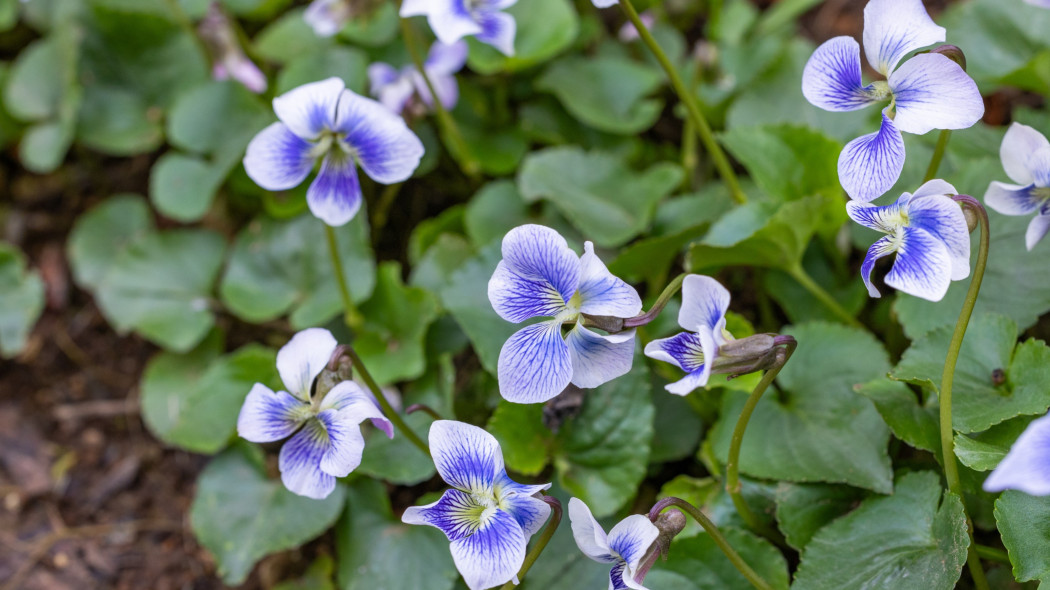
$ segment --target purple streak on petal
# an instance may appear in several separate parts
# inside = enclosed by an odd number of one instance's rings
[[[477,15],[481,31],[475,36],[478,40],[494,47],[507,56],[513,56],[515,52],[514,45],[516,30],[516,21],[512,15],[501,12],[482,12]]]
[[[513,516],[521,527],[526,540],[539,531],[546,522],[551,512],[551,507],[541,499],[526,494],[516,494],[505,497],[500,503],[501,509]]]
[[[572,369],[572,383],[581,388],[594,388],[630,372],[635,350],[635,333],[633,329],[611,335],[599,335],[578,323],[566,337]]]
[[[303,410],[309,407],[286,391],[274,392],[264,385],[256,382],[247,396],[238,416],[237,428],[239,436],[249,441],[259,443],[272,442],[284,439],[294,433],[307,417],[307,413]]]
[[[303,139],[315,140],[326,129],[333,129],[336,118],[336,110],[346,83],[337,76],[322,81],[305,84],[276,97],[273,101],[273,108],[279,119],[288,126],[291,131]]]
[[[285,487],[296,494],[316,499],[324,499],[335,489],[335,477],[321,470],[321,462],[329,446],[329,439],[323,423],[313,419],[307,421],[302,429],[283,445],[279,457],[279,468]]]
[[[717,280],[707,276],[691,274],[683,279],[682,290],[682,303],[679,313],[678,319],[680,326],[687,330],[697,332],[699,327],[708,327],[719,339],[725,324],[725,315],[728,310],[731,295]]]
[[[871,280],[871,275],[876,261],[881,258],[893,252],[895,249],[891,235],[878,239],[868,250],[861,267],[861,275],[870,296],[876,298],[882,297],[880,292],[876,289]]]
[[[538,225],[528,224],[514,228],[507,233],[502,242],[502,250],[503,262],[509,271],[528,279],[549,283],[565,303],[569,301],[578,288],[582,271],[580,258],[569,247],[564,238],[553,229]]]
[[[897,230],[902,220],[899,201],[885,206],[878,206],[858,201],[848,201],[846,205],[847,214],[852,220],[861,225],[884,233],[891,234]]]
[[[482,590],[502,585],[515,578],[524,561],[526,550],[526,538],[521,527],[512,515],[502,510],[497,509],[482,515],[482,523],[475,533],[469,536],[453,541],[450,548],[456,566],[470,590]]]
[[[983,485],[985,491],[996,492],[1011,489],[1017,490],[1036,496],[1050,495],[1050,416],[1044,416],[1030,423],[1012,446],[1006,456],[992,472]]]
[[[495,438],[483,429],[461,422],[450,420],[439,420],[432,423],[429,435],[430,449],[438,472],[449,485],[466,492],[491,493],[495,483],[505,472],[504,463],[499,445]]]
[[[585,254],[580,258],[581,272],[578,289],[580,296],[580,310],[584,313],[592,315],[601,315],[626,318],[638,315],[642,309],[642,302],[636,290],[624,281],[613,275],[599,258],[594,254],[592,242],[585,242]]]
[[[944,55],[930,53],[918,55],[909,60],[890,76],[889,83],[895,98],[895,123],[900,131],[917,134],[924,134],[934,129],[966,129],[980,121],[984,113],[984,103],[976,84],[959,65]]]
[[[901,59],[910,52],[945,40],[945,29],[935,24],[926,11],[921,0],[872,0],[865,6],[864,18],[863,42],[868,61],[874,69],[887,76],[894,70]]]
[[[498,381],[501,395],[509,401],[516,403],[540,403],[549,400],[562,392],[572,379],[572,364],[568,346],[561,335],[561,324],[557,321],[548,321],[528,326],[514,333],[502,347],[498,362]]]
[[[318,413],[317,420],[325,427],[328,438],[329,444],[321,458],[319,465],[321,470],[335,477],[345,477],[360,465],[365,442],[360,430],[360,423],[363,418],[351,411],[341,411],[330,409]]]
[[[1037,187],[1033,184],[1026,186],[1015,185],[992,181],[984,197],[987,206],[1004,215],[1026,215],[1039,210],[1045,199],[1036,192]]]
[[[938,301],[942,299],[950,284],[952,276],[952,261],[947,246],[941,241],[926,231],[916,227],[905,227],[897,247],[897,255],[892,268],[885,278],[886,284],[900,291],[931,301]]]
[[[942,241],[947,248],[951,257],[951,280],[963,280],[970,274],[970,236],[965,216],[960,205],[947,196],[932,194],[925,196],[913,197],[908,207],[908,222],[910,226],[923,229]]]
[[[259,132],[249,143],[243,163],[246,172],[251,179],[264,189],[273,191],[290,189],[298,185],[309,175],[315,160],[311,153],[312,144],[296,135],[283,123],[277,121]]]
[[[704,361],[704,352],[700,338],[697,334],[689,332],[683,332],[671,337],[650,341],[645,348],[645,355],[655,359],[674,364],[686,372],[692,372],[702,368]]]
[[[480,525],[480,516],[484,509],[470,494],[457,489],[450,489],[445,491],[439,500],[426,506],[410,507],[403,514],[402,521],[408,524],[428,525],[437,528],[443,532],[451,542],[465,538],[475,533]]]
[[[1036,154],[1050,152],[1050,142],[1043,134],[1031,127],[1014,122],[1010,127],[1003,138],[1000,150],[1001,161],[1008,176],[1018,184],[1025,185],[1036,183],[1036,172],[1041,172],[1045,175],[1050,175],[1050,162],[1045,162],[1040,166],[1039,160],[1048,158],[1033,158]],[[1039,171],[1040,167],[1047,169]],[[1050,184],[1049,180],[1044,185]]]
[[[362,200],[362,194],[353,158],[334,150],[327,155],[317,176],[307,191],[307,202],[311,212],[326,224],[333,227],[339,227],[350,221],[356,214],[360,208]]]
[[[565,301],[552,284],[545,279],[525,277],[512,271],[506,261],[500,261],[488,284],[488,296],[494,310],[505,320],[516,323],[535,317],[554,317],[567,307]]]
[[[418,166],[425,149],[420,140],[407,126],[402,118],[376,101],[345,90],[339,103],[337,131],[346,134],[346,142],[367,175],[380,184],[393,184],[407,180]]]
[[[1050,215],[1044,214],[1040,214],[1033,218],[1028,227],[1026,233],[1026,248],[1030,251],[1042,240],[1050,229]]]
[[[613,566],[610,571],[610,590],[630,590],[629,587],[625,582],[626,566],[627,566],[626,562],[622,560],[618,560]]]
[[[871,86],[865,87],[862,82],[859,44],[852,37],[842,36],[827,41],[818,47],[806,64],[802,78],[802,90],[805,97],[812,104],[827,111],[851,111],[863,108],[878,101],[871,97]]]
[[[629,570],[633,570],[649,548],[659,535],[659,529],[645,516],[637,514],[628,517],[616,524],[609,532],[608,540],[610,548],[626,561]]]
[[[862,136],[848,143],[841,153],[838,162],[838,172],[841,184],[852,199],[869,202],[886,193],[896,182],[903,168],[905,157],[905,147],[901,133],[884,111],[881,126],[878,132]]]

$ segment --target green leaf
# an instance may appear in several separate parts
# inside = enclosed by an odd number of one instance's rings
[[[784,332],[797,338],[798,348],[777,378],[781,395],[770,392],[759,402],[751,418],[741,448],[740,471],[748,476],[799,482],[843,483],[884,493],[892,490],[892,472],[887,450],[889,430],[871,403],[853,391],[853,385],[885,374],[889,367],[888,357],[881,344],[866,331],[828,323],[809,323],[791,327]],[[711,435],[718,460],[726,461],[733,429],[747,396],[743,393],[730,393],[723,398],[721,418]]]
[[[787,201],[818,194],[838,199],[842,193],[839,181],[837,163],[843,144],[811,128],[797,125],[766,125],[749,127],[735,127],[723,134],[722,141],[736,159],[743,163],[757,185],[766,193],[778,199]]]
[[[44,304],[44,284],[36,271],[27,272],[25,257],[18,248],[0,242],[0,358],[11,358],[20,352],[25,346],[30,331],[43,310]]]
[[[939,476],[930,471],[905,474],[897,481],[893,496],[869,498],[856,510],[821,529],[806,547],[792,587],[798,590],[857,588],[892,588],[896,590],[952,590],[959,579],[969,543],[965,513],[958,497],[941,489]]]
[[[505,56],[493,47],[481,43],[472,38],[467,38],[470,45],[469,58],[470,69],[486,76],[504,71],[509,72],[519,71],[546,61],[567,49],[576,37],[579,27],[578,16],[570,0],[534,0],[526,4],[515,4],[504,11],[514,17],[517,29],[514,44],[515,54],[511,57]]]
[[[515,184],[509,180],[496,180],[485,185],[467,202],[463,220],[466,233],[476,247],[482,247],[497,239],[502,240],[503,236],[512,229],[527,222],[528,218],[527,208]]]
[[[534,152],[526,157],[518,176],[519,189],[526,202],[548,199],[589,239],[599,246],[612,247],[621,245],[645,230],[651,222],[657,204],[677,187],[682,177],[681,168],[674,164],[664,163],[654,165],[642,173],[633,172],[621,157],[605,152],[586,152],[576,147],[556,147]]]
[[[178,221],[189,222],[196,221],[203,217],[210,207],[214,198],[226,175],[226,170],[211,164],[199,157],[175,152],[170,152],[161,156],[152,168],[150,178],[150,198],[159,213]]]
[[[297,58],[310,54],[319,53],[333,44],[332,38],[324,38],[317,36],[303,18],[305,8],[297,8],[288,11],[282,16],[264,28],[254,39],[254,48],[257,55],[267,61],[279,64],[285,64]]]
[[[339,522],[335,531],[338,556],[338,585],[341,590],[394,589],[426,588],[430,590],[451,590],[458,574],[451,557],[448,540],[440,530],[427,526],[402,524],[393,514],[387,494],[381,483],[373,480],[363,480],[356,483],[349,489],[344,516]]]
[[[937,454],[941,454],[938,411],[936,404],[921,404],[917,395],[904,383],[886,378],[880,378],[855,387],[857,392],[872,401],[876,408],[895,436],[913,447]]]
[[[569,57],[555,61],[536,82],[536,89],[553,93],[570,113],[584,123],[604,132],[626,135],[633,135],[649,129],[656,121],[663,109],[663,100],[656,98],[646,98],[659,88],[664,78],[661,72],[649,66],[623,57],[609,56],[592,57]]]
[[[667,395],[662,386],[664,382],[661,380],[660,384],[651,386],[654,392],[653,401],[655,409],[655,424],[661,425],[654,433],[650,459],[650,463],[660,463],[684,459],[693,455],[698,446],[704,431],[704,424],[701,418],[692,408],[685,398],[675,395]]]
[[[282,582],[272,590],[336,590],[333,582],[334,562],[328,555],[321,555],[312,563],[303,576],[296,579]]]
[[[635,495],[638,486],[644,478],[653,434],[654,409],[651,401],[649,373],[644,364],[638,364],[630,373],[587,392],[581,413],[574,419],[563,425],[555,440],[553,451],[553,460],[561,485],[588,505],[596,517],[609,516]]]
[[[1030,416],[1024,416],[998,424],[981,433],[973,435],[956,434],[954,438],[954,451],[959,460],[968,467],[976,471],[989,471],[995,468],[1006,455],[1016,440],[1034,418]]]
[[[1029,340],[1015,347],[1018,326],[1009,318],[994,314],[981,314],[972,318],[962,345],[953,383],[952,421],[955,430],[965,433],[981,431],[1015,416],[1045,413],[1050,404],[1050,393],[1044,385],[1050,380],[1050,349],[1041,341]],[[893,371],[892,378],[924,386],[935,392],[939,390],[945,360],[954,327],[944,327],[932,331],[913,342]],[[993,373],[998,370],[1005,371],[1005,381],[997,386],[993,380]]]
[[[333,76],[341,78],[349,89],[360,94],[365,94],[367,87],[367,71],[369,60],[366,54],[359,49],[342,46],[333,46],[314,53],[310,53],[290,60],[279,73],[276,82],[276,92],[280,94],[307,83],[323,80]],[[315,35],[311,29],[309,35]]]
[[[394,39],[398,35],[399,24],[398,7],[393,4],[383,3],[369,13],[357,15],[348,22],[340,32],[339,37],[347,40],[356,45],[371,47],[377,47],[385,45]]]
[[[238,235],[220,287],[222,302],[236,315],[245,321],[260,323],[289,314],[293,328],[298,329],[322,324],[338,314],[342,306],[322,223],[309,213],[291,220],[277,221],[263,218],[249,224]],[[359,303],[371,294],[375,284],[375,272],[364,212],[347,225],[335,230],[345,273],[353,300]]]
[[[982,87],[992,89],[992,85],[1009,77],[1014,84],[1030,89],[1046,91],[1046,78],[1041,83],[1028,77],[1011,76],[1024,68],[1029,62],[1050,48],[1044,32],[1050,27],[1050,18],[1045,9],[1023,3],[1006,12],[1001,11],[1001,5],[993,0],[973,0],[945,11],[942,24],[966,41],[967,49],[974,47],[976,51],[967,51],[967,71]]]
[[[190,524],[198,540],[216,559],[219,574],[228,585],[238,585],[244,582],[256,562],[266,555],[299,546],[318,536],[335,523],[344,505],[345,489],[338,484],[333,493],[324,500],[316,500],[296,495],[284,488],[279,479],[267,479],[257,466],[242,450],[232,449],[211,460],[200,476],[190,514]]]
[[[680,586],[684,590],[748,590],[754,587],[729,560],[708,534],[701,534],[693,537],[677,539],[673,542],[666,562],[658,561],[653,572],[674,572],[688,580],[688,585]],[[778,550],[767,541],[745,531],[734,528],[726,528],[722,531],[730,545],[752,569],[775,589],[787,590],[789,581],[787,562]],[[657,588],[647,577],[646,583]]]
[[[63,102],[68,71],[67,50],[62,41],[55,36],[49,36],[31,43],[20,52],[11,69],[4,91],[4,103],[11,115],[24,121],[40,121],[57,117]]]
[[[151,234],[130,244],[117,255],[109,271],[98,285],[96,300],[110,324],[119,332],[134,330],[146,338],[169,350],[183,352],[193,348],[215,324],[211,308],[211,292],[224,258],[225,244],[221,236],[206,230],[183,229]]]
[[[118,156],[126,156],[153,151],[163,142],[163,135],[159,110],[151,110],[138,94],[119,87],[107,87],[88,85],[85,90],[76,132],[77,140],[87,146],[107,154]]]
[[[1008,551],[1013,568],[1014,577],[1019,581],[1039,580],[1044,581],[1050,578],[1050,537],[1047,533],[1050,520],[1050,497],[1038,497],[1014,490],[1008,490],[1003,493],[995,503],[994,516],[1004,544]]]
[[[120,252],[152,231],[153,224],[149,208],[142,196],[131,194],[120,194],[110,198],[78,217],[72,230],[67,245],[67,253],[71,263],[74,278],[81,287],[94,290],[109,270]]]
[[[179,96],[168,118],[166,128],[171,145],[189,152],[205,155],[215,155],[217,160],[238,162],[244,149],[252,137],[273,120],[272,112],[258,97],[236,82],[228,81],[211,81],[195,87]]]
[[[528,476],[538,476],[548,464],[553,435],[543,424],[543,404],[518,404],[500,400],[499,404],[489,420],[486,429],[499,441],[507,468]]]
[[[73,140],[73,128],[71,123],[64,121],[55,121],[32,125],[26,130],[19,147],[19,156],[23,165],[27,170],[39,174],[45,174],[53,171],[61,165]]]
[[[817,532],[829,523],[850,511],[862,499],[863,494],[855,488],[839,485],[817,484],[797,484],[781,483],[776,490],[776,518],[779,529],[783,532],[787,543],[798,551],[802,551]]]

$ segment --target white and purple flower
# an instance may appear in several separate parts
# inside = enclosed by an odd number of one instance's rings
[[[1025,215],[1036,213],[1029,225],[1026,234],[1026,246],[1029,251],[1050,231],[1050,143],[1045,136],[1029,126],[1013,123],[1004,137],[1000,151],[1003,166],[1008,176],[1018,184],[1010,184],[992,181],[985,195],[985,201],[988,206],[1000,213],[1007,215]]]
[[[668,338],[654,340],[647,344],[644,350],[646,356],[676,365],[687,373],[683,379],[665,386],[666,390],[677,395],[686,395],[698,388],[706,385],[710,377],[715,359],[719,357],[719,348],[733,338],[725,329],[726,323],[725,315],[730,301],[730,293],[715,278],[699,275],[688,275],[682,283],[682,303],[678,319],[680,326],[688,331]]]
[[[229,19],[219,6],[218,2],[214,2],[210,5],[207,13],[198,26],[199,35],[209,50],[213,61],[212,76],[215,80],[235,80],[251,91],[257,94],[264,92],[268,86],[266,77],[260,69],[248,58],[231,26]]]
[[[635,41],[641,37],[639,32],[632,22],[628,21],[622,25],[618,33],[618,37],[620,41],[627,42]],[[650,29],[654,26],[656,19],[655,14],[650,9],[639,14],[639,19],[646,28]],[[611,3],[615,4],[619,0],[615,0]]]
[[[1002,459],[983,484],[984,491],[997,492],[1009,489],[1018,490],[1034,496],[1043,496],[1050,495],[1050,414],[1032,421],[1014,443],[1007,455]]]
[[[370,93],[378,99],[382,104],[395,113],[403,114],[413,98],[418,97],[427,108],[433,108],[434,101],[424,78],[414,66],[406,65],[399,71],[389,64],[378,62],[369,66]],[[454,74],[462,69],[467,59],[468,47],[464,41],[458,41],[450,45],[438,42],[432,45],[424,65],[424,72],[434,87],[442,106],[447,110],[453,109],[458,100],[458,85]]]
[[[279,120],[258,133],[248,145],[244,161],[245,170],[256,183],[268,190],[286,190],[301,184],[310,173],[318,159],[322,159],[321,169],[307,191],[307,202],[312,213],[330,226],[340,226],[351,220],[360,208],[362,197],[357,171],[358,164],[369,177],[381,184],[394,184],[408,179],[417,167],[424,152],[422,143],[401,118],[377,102],[346,89],[341,79],[334,77],[298,87],[274,99],[273,106]]]
[[[494,47],[507,56],[514,56],[514,41],[516,33],[516,22],[513,16],[501,11],[515,4],[518,0],[403,0],[400,11],[400,17],[427,16],[429,25],[440,42],[450,45],[467,36],[474,36],[480,41]]]
[[[438,473],[453,489],[446,490],[439,501],[425,506],[407,508],[402,517],[404,523],[434,526],[445,533],[451,543],[450,549],[456,566],[470,590],[481,590],[501,585],[515,578],[525,559],[527,541],[543,526],[551,511],[550,506],[534,495],[549,488],[550,484],[526,485],[513,482],[506,473],[501,448],[493,436],[481,428],[453,420],[438,420],[431,425],[429,436],[430,448]]]
[[[284,485],[295,494],[317,499],[324,499],[335,489],[336,478],[348,476],[360,463],[365,442],[358,426],[368,418],[392,439],[393,433],[392,424],[382,413],[375,401],[352,381],[341,381],[320,400],[312,392],[315,379],[324,369],[337,346],[336,340],[326,329],[312,328],[298,333],[277,354],[277,368],[287,391],[274,391],[259,382],[255,384],[246,398],[238,419],[238,434],[247,440],[258,443],[274,442],[291,437],[280,449],[279,467]]]
[[[623,589],[646,590],[636,579],[639,563],[660,533],[658,528],[645,516],[636,514],[628,517],[615,525],[607,535],[584,502],[576,498],[571,498],[569,504],[569,516],[574,538],[580,550],[588,557],[596,562],[613,564],[610,574],[609,590],[619,590]]]
[[[932,180],[922,185],[914,194],[904,193],[893,205],[879,206],[853,201],[847,203],[847,214],[857,223],[887,234],[878,240],[869,248],[861,268],[862,277],[871,297],[880,297],[879,291],[872,284],[870,276],[877,260],[892,253],[897,253],[893,266],[885,278],[886,284],[903,292],[932,301],[939,301],[945,294],[952,281],[964,279],[969,275],[970,240],[968,227],[962,208],[950,196],[958,193],[953,186],[942,180]]]
[[[634,288],[611,274],[594,252],[591,242],[585,242],[585,253],[579,257],[555,230],[540,225],[522,225],[508,232],[502,243],[503,257],[488,284],[488,297],[495,311],[505,320],[517,323],[538,317],[552,318],[523,328],[511,336],[501,349],[498,364],[498,379],[501,393],[506,400],[517,403],[540,403],[555,397],[571,383],[582,388],[593,388],[627,373],[633,361],[635,333],[632,329],[604,336],[582,326],[582,314],[628,318],[641,312],[641,300]],[[561,328],[568,324],[573,326],[564,337]]]
[[[869,202],[887,192],[899,178],[905,159],[905,148],[901,132],[924,134],[934,129],[961,129],[970,127],[983,117],[984,105],[976,84],[956,62],[938,53],[918,54],[897,67],[903,58],[913,51],[945,40],[945,29],[935,24],[926,12],[921,0],[872,0],[865,6],[863,41],[868,61],[875,70],[887,78],[864,86],[862,81],[859,43],[851,37],[840,36],[823,43],[810,58],[803,73],[802,91],[809,102],[822,109],[839,112],[857,110],[873,104],[890,101],[883,113],[880,131],[850,141],[839,155],[838,170],[841,184],[852,199]]]
[[[306,9],[303,16],[305,21],[319,37],[330,37],[342,30],[349,21],[352,15],[351,6],[347,0],[314,0]]]

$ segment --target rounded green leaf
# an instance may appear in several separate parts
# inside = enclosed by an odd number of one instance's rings
[[[573,57],[558,60],[546,70],[536,83],[537,88],[554,94],[570,114],[598,130],[623,135],[635,135],[653,126],[663,109],[663,100],[648,97],[662,84],[663,75],[653,67],[623,57],[600,56],[591,58]]]
[[[658,561],[653,572],[673,572],[688,580],[689,584],[680,587],[691,590],[749,590],[754,587],[733,565],[708,534],[701,534],[693,537],[676,539],[671,546],[667,561]],[[775,589],[784,590],[788,588],[788,577],[787,562],[778,550],[767,541],[748,532],[733,527],[721,530],[729,543],[750,567]]]
[[[26,262],[21,250],[0,242],[0,358],[10,358],[19,353],[24,347],[29,333],[44,308],[44,284],[37,272],[26,270]]]
[[[1019,581],[1040,580],[1050,579],[1050,537],[1047,533],[1047,524],[1050,520],[1050,497],[1035,497],[1019,491],[1007,490],[996,500],[994,513],[998,529],[1002,535],[1002,540],[1008,551],[1015,578]]]
[[[320,51],[298,57],[288,62],[278,75],[276,86],[277,93],[283,93],[304,84],[326,79],[333,76],[341,78],[349,89],[360,94],[366,94],[367,86],[367,69],[369,62],[367,55],[359,49],[342,46],[331,46]],[[310,30],[309,35],[315,34]]]
[[[142,196],[131,194],[124,194],[111,197],[78,218],[71,232],[67,245],[67,252],[71,263],[73,276],[79,286],[89,289],[97,289],[98,285],[114,263],[120,252],[152,231],[153,223],[149,208]]]
[[[199,220],[209,209],[215,196],[225,177],[225,171],[198,157],[170,151],[159,158],[151,171],[150,180],[150,198],[160,214],[178,221],[187,222]]]

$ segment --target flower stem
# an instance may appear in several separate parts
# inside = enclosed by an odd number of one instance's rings
[[[925,183],[936,178],[939,168],[944,156],[947,144],[951,135],[951,130],[941,130],[938,138],[933,155],[924,178],[923,183]]]
[[[333,269],[342,300],[344,311],[344,321],[351,330],[357,331],[363,323],[363,318],[353,302],[349,289],[344,270],[334,228],[325,223],[325,228],[330,257],[333,265]]]
[[[674,90],[685,107],[689,117],[709,153],[721,177],[727,186],[732,197],[739,205],[747,202],[747,198],[743,191],[728,159],[715,137],[694,96],[685,85],[676,69],[640,18],[630,0],[620,0],[619,5],[637,30],[641,38],[665,71]]]
[[[416,38],[408,19],[400,18],[400,26],[404,43],[412,61],[424,81],[432,99],[433,107],[439,123],[443,130],[446,140],[451,144],[453,155],[460,164],[464,173],[471,179],[477,179],[480,175],[480,165],[473,157],[461,131],[448,111],[443,105],[435,88],[426,71],[423,57],[416,43]]]
[[[429,457],[430,451],[428,446],[403,420],[391,405],[380,388],[377,384],[352,346],[345,346],[345,353],[350,359],[355,370],[359,372],[362,379],[376,398],[384,414],[407,439]]]
[[[745,562],[741,556],[735,551],[714,523],[704,515],[702,511],[686,501],[675,497],[669,497],[661,500],[652,508],[649,514],[650,520],[655,521],[660,512],[669,507],[674,506],[688,514],[705,529],[707,533],[738,571],[758,590],[772,590],[772,586],[767,582]]]
[[[644,314],[631,318],[624,319],[623,326],[624,329],[632,328],[642,326],[651,322],[655,319],[670,300],[679,290],[687,274],[683,273],[676,277],[666,286],[648,312]]]
[[[939,394],[939,415],[942,452],[945,476],[950,492],[958,496],[965,509],[960,478],[954,450],[952,415],[952,389],[954,373],[967,327],[977,300],[984,275],[988,256],[990,237],[989,221],[986,210],[976,199],[968,195],[955,195],[954,199],[964,207],[969,207],[979,218],[981,230],[978,254],[975,270],[958,320],[950,342],[944,366]],[[967,514],[967,526],[970,539],[967,564],[975,585],[980,590],[985,590],[989,588],[973,538],[973,527],[972,522]]]
[[[441,420],[444,418],[436,410],[425,404],[413,404],[405,409],[405,414],[409,415],[418,411],[421,411],[429,415],[436,420]]]
[[[522,566],[517,575],[519,585],[525,576],[547,545],[561,522],[563,512],[561,503],[556,498],[544,495],[540,498],[545,502],[550,505],[552,510],[551,517],[545,529],[525,558]],[[513,590],[516,585],[512,579],[502,586],[500,590]]]
[[[797,346],[795,339],[789,336],[779,336],[778,344],[782,344],[785,348],[778,349],[776,359],[772,367],[767,370],[760,381],[747,399],[733,431],[726,467],[725,489],[730,496],[737,511],[750,529],[758,531],[764,528],[748,507],[741,492],[741,485],[739,477],[739,457],[745,432],[751,416],[761,397],[780,371],[790,358]]]
[[[1005,550],[983,545],[974,545],[976,553],[982,558],[1006,564],[1010,564],[1009,555]]]
[[[796,280],[803,288],[820,301],[836,316],[848,325],[855,327],[863,327],[861,323],[847,311],[829,294],[817,283],[812,279],[800,264],[796,264],[785,271]]]

